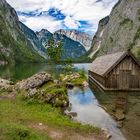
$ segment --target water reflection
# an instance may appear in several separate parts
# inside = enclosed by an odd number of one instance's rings
[[[20,64],[10,65],[0,66],[0,77],[4,78],[5,79],[9,79],[13,81],[21,80],[29,77],[41,71],[45,71],[55,76],[57,76],[58,75],[60,70],[59,69],[58,65],[51,65],[44,63],[22,63],[24,64]]]
[[[96,97],[101,105],[105,106],[108,111],[112,114],[117,121],[117,127],[121,128],[122,132],[124,133],[127,140],[139,140],[140,136],[140,99],[140,92],[119,91],[110,92],[106,92],[101,89],[95,85],[94,85],[89,82],[90,86]]]
[[[45,63],[24,63],[20,64],[10,65],[0,66],[0,77],[5,79],[9,79],[13,81],[21,80],[29,77],[41,71],[45,71],[51,74],[55,77],[59,77],[58,76],[61,72],[60,65],[53,65]],[[75,68],[83,69],[87,74],[89,64],[74,64]]]
[[[125,140],[125,139],[120,130],[116,127],[117,125],[117,124],[107,112],[105,112],[105,110],[101,108],[99,103],[98,102],[96,98],[92,92],[89,87],[85,87],[84,89],[81,89],[77,87],[76,87],[73,89],[68,90],[69,100],[71,104],[70,108],[71,109],[66,111],[75,112],[77,113],[77,116],[74,116],[73,119],[79,121],[83,123],[92,124],[95,126],[103,128],[108,130],[112,136],[112,140]]]

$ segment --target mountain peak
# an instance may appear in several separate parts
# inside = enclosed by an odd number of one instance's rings
[[[77,30],[69,30],[62,29],[58,30],[54,33],[56,33],[67,36],[68,37],[75,41],[79,42],[84,46],[86,50],[89,50],[91,48],[92,38],[91,36],[83,32],[81,32]]]

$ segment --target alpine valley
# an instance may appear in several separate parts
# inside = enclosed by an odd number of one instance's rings
[[[36,32],[36,33],[21,22],[19,20],[16,12],[5,0],[1,0],[0,3],[0,64],[14,63],[25,62],[37,62],[46,61],[48,58],[46,51],[47,51],[45,45],[51,36],[53,35],[55,39],[55,41],[59,41],[61,40],[63,44],[63,53],[62,57],[65,58],[73,58],[75,59],[80,57],[85,54],[90,47],[91,47],[91,37],[88,35],[84,33],[85,34],[78,32],[80,33],[75,32],[75,30],[69,31],[65,30],[65,34],[58,31],[53,34],[48,31],[47,29],[43,29],[39,32]],[[87,40],[84,43],[83,40]],[[71,35],[68,33],[71,32]],[[88,45],[88,49],[87,48]]]

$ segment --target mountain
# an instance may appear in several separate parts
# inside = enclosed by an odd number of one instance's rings
[[[99,23],[98,29],[93,39],[92,47],[89,52],[89,56],[93,58],[98,51],[98,55],[100,55],[112,53],[129,49],[132,49],[132,51],[136,56],[140,58],[140,0],[119,0],[112,10],[111,14],[108,16],[102,19]]]
[[[47,41],[48,42],[49,39],[53,34],[48,31],[49,30],[44,29],[40,30],[42,31],[36,32],[36,34],[39,40],[42,44],[44,47]]]
[[[21,26],[25,26],[24,25],[20,23],[17,15],[14,9],[4,0],[0,0],[0,64],[18,62],[33,62],[44,61],[44,59],[40,56],[38,54],[38,52],[37,52],[29,38],[28,39],[23,31]]]
[[[21,22],[20,23],[21,30],[25,33],[24,34],[29,41],[30,41],[32,45],[34,50],[41,56],[45,58],[47,58],[46,51],[46,50],[42,44],[42,43],[37,36],[36,33],[29,28]]]
[[[75,30],[67,30],[61,29],[55,32],[56,33],[67,36],[69,38],[70,38],[75,41],[79,42],[84,46],[87,51],[91,48],[92,38],[91,36],[83,32],[82,32]]]
[[[44,29],[43,28],[40,32],[36,32],[36,34],[43,46],[45,47],[45,45],[48,41],[52,35],[54,36],[55,42],[62,41],[63,45],[63,52],[62,57],[63,59],[68,58],[75,58],[75,59],[81,56],[86,53],[86,51],[83,45],[76,41],[75,41],[68,37],[62,34],[60,34],[56,32],[53,34],[49,32],[48,30]]]
[[[62,50],[63,48],[62,57],[63,59],[68,58],[75,58],[75,59],[80,57],[86,53],[86,51],[84,47],[78,42],[71,39],[64,35],[58,34],[59,33],[54,33],[54,38],[56,42],[59,41],[61,41],[63,45]]]

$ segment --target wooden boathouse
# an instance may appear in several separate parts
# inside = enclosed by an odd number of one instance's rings
[[[99,86],[104,90],[109,90],[107,91],[114,90],[121,90],[136,91],[140,91],[140,63],[130,51],[129,50],[124,52],[119,52],[112,54],[107,55],[96,58],[91,65],[91,67],[88,73],[89,79],[90,84],[95,84]]]

